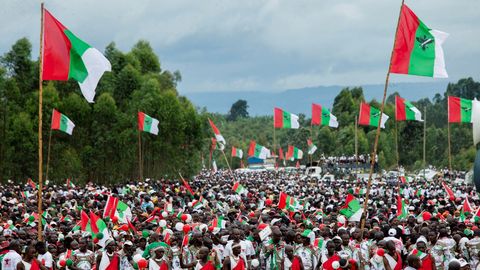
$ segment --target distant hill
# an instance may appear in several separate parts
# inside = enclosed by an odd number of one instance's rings
[[[239,99],[243,99],[247,100],[249,106],[248,111],[251,116],[264,115],[271,115],[275,106],[281,107],[286,110],[293,113],[303,113],[310,116],[311,103],[317,103],[331,108],[335,97],[345,86],[318,86],[298,89],[292,89],[279,92],[256,91],[212,92],[188,93],[184,95],[191,100],[198,107],[206,107],[209,112],[226,114],[229,110],[232,104]],[[400,93],[406,100],[415,101],[427,97],[431,99],[436,93],[443,93],[446,89],[448,82],[434,82],[430,83],[395,83],[390,85],[387,96],[396,91]],[[384,85],[377,84],[375,85],[362,85],[365,97],[368,101],[374,98],[380,101],[382,97]]]

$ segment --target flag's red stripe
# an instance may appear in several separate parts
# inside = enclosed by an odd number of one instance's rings
[[[274,127],[277,128],[283,128],[283,110],[279,108],[274,108]]]
[[[321,125],[321,115],[322,109],[320,105],[316,104],[312,104],[312,117],[311,124],[314,125]]]
[[[286,207],[287,194],[283,192],[281,192],[280,195],[279,199],[278,208],[283,209]]]
[[[213,120],[212,122],[209,118],[208,121],[209,119],[209,123],[212,128],[214,132],[214,134],[219,135],[220,135],[220,133],[218,129],[213,122]]]
[[[370,124],[370,105],[366,104],[367,103],[362,102],[360,107],[359,120],[359,124],[361,125],[365,125],[369,126]]]
[[[98,225],[97,227],[97,222],[99,218],[92,212],[90,212],[90,225],[92,230],[95,234],[99,232]]]
[[[61,117],[61,113],[59,112],[55,109],[53,109],[51,125],[51,129],[53,130],[57,130],[60,129]]]
[[[64,26],[57,20],[44,8],[44,35],[42,71],[42,80],[68,80],[70,64],[70,55],[71,43],[64,33],[67,28]]]
[[[144,129],[144,124],[145,114],[142,112],[138,112],[138,130],[139,130],[143,131]]]
[[[397,33],[396,33],[394,49],[391,62],[390,71],[392,73],[408,74],[411,54],[414,48],[415,42],[415,36],[419,23],[418,17],[405,5],[403,5],[398,25]]]
[[[457,97],[449,96],[448,99],[448,122],[450,123],[454,123],[461,122],[461,99]]]
[[[406,119],[406,110],[405,106],[404,99],[398,96],[395,96],[395,116],[397,121],[405,121]]]
[[[255,152],[256,143],[253,139],[250,143],[248,154],[250,156],[254,156]]]

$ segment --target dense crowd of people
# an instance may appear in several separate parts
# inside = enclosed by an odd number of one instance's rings
[[[236,173],[221,170],[215,173],[203,171],[190,180],[163,179],[104,186],[89,183],[85,186],[59,185],[47,184],[43,190],[43,213],[38,213],[36,187],[33,183],[27,185],[10,183],[0,185],[0,212],[3,225],[0,229],[0,248],[1,270],[69,269],[73,270],[158,269],[232,270],[255,269],[275,270],[360,269],[376,270],[425,269],[480,269],[480,220],[475,211],[480,202],[471,186],[436,179],[432,182],[420,181],[392,185],[378,180],[371,188],[370,197],[366,204],[365,221],[364,225],[341,214],[343,209],[357,210],[346,199],[354,197],[361,209],[364,205],[366,181],[360,179],[353,181],[313,182],[280,171]],[[42,226],[42,241],[38,240],[38,223]],[[453,190],[452,194],[445,191],[445,185]]]

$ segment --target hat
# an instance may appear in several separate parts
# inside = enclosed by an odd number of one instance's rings
[[[130,241],[128,240],[124,242],[123,245],[124,246],[133,246],[133,243]]]
[[[0,243],[0,248],[2,249],[6,249],[8,248],[10,244],[9,241],[4,241]]]
[[[397,232],[394,228],[391,228],[390,230],[389,228],[388,235],[394,237],[397,233]]]

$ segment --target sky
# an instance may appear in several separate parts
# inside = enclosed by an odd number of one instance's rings
[[[102,51],[112,40],[121,51],[128,51],[140,39],[148,40],[160,59],[162,69],[182,72],[182,82],[177,86],[182,94],[216,91],[277,91],[322,85],[342,85],[349,86],[384,83],[401,1],[396,0],[188,0],[45,0],[45,6],[53,15],[81,39]],[[452,82],[464,77],[479,79],[480,61],[480,0],[412,0],[405,2],[427,26],[451,34],[444,45],[448,80]],[[17,39],[27,37],[33,44],[33,57],[38,57],[40,22],[40,2],[31,0],[1,0],[0,19],[0,56],[8,51]],[[400,75],[392,75],[391,82],[422,82],[434,79]]]

